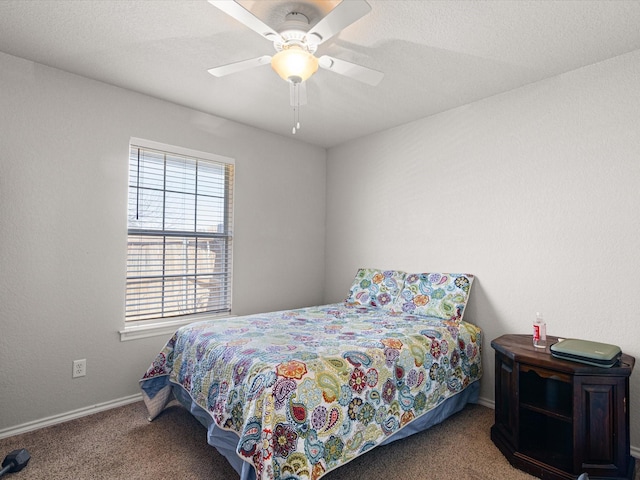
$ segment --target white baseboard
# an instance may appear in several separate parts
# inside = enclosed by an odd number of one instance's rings
[[[480,396],[477,403],[488,408],[495,410],[495,401]]]
[[[142,394],[136,394],[130,396],[82,408],[68,412],[25,423],[20,425],[3,429],[0,430],[0,439],[9,437],[25,433],[68,421],[132,403],[142,400]]]
[[[142,400],[142,394],[136,394],[134,395],[86,407],[62,414],[52,416],[13,427],[0,430],[0,439],[9,437],[36,430],[103,411],[122,406]],[[477,403],[491,409],[495,409],[495,401],[480,396]],[[640,448],[631,446],[630,453],[635,458],[640,459]]]

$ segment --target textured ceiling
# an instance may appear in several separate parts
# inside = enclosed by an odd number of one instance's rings
[[[306,82],[308,103],[301,111],[302,127],[294,137],[302,141],[328,147],[509,90],[640,48],[640,0],[468,1],[368,0],[372,11],[320,46],[317,55],[326,54],[386,72],[380,85],[373,87],[322,69]],[[291,134],[292,119],[288,86],[268,65],[217,79],[206,72],[211,67],[274,53],[272,44],[203,0],[0,0],[0,51],[287,136]],[[339,2],[311,0],[238,1],[269,25],[276,27],[288,11],[302,11],[309,16],[313,25]]]

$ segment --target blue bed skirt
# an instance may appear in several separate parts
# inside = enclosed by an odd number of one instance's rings
[[[217,449],[219,453],[223,455],[240,476],[240,480],[256,480],[255,470],[251,464],[242,460],[236,452],[239,436],[234,432],[223,430],[216,425],[210,415],[201,407],[194,402],[186,391],[179,385],[173,384],[173,394],[207,430],[207,440],[209,444]],[[477,403],[479,398],[479,381],[476,381],[454,396],[447,399],[438,406],[417,418],[386,439],[381,445],[384,445],[420,432],[440,423],[447,418],[463,409],[467,403]]]

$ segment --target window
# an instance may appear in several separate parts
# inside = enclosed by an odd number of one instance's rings
[[[160,318],[165,319],[199,313],[227,313],[231,311],[232,244],[232,215],[234,172],[233,160],[218,156],[136,139],[132,139],[130,147],[128,201],[128,242],[126,296],[126,324]]]

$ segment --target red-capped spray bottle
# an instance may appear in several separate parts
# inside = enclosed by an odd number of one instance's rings
[[[535,348],[544,349],[546,348],[546,324],[541,313],[537,311],[536,315],[536,319],[533,324],[533,345]]]

